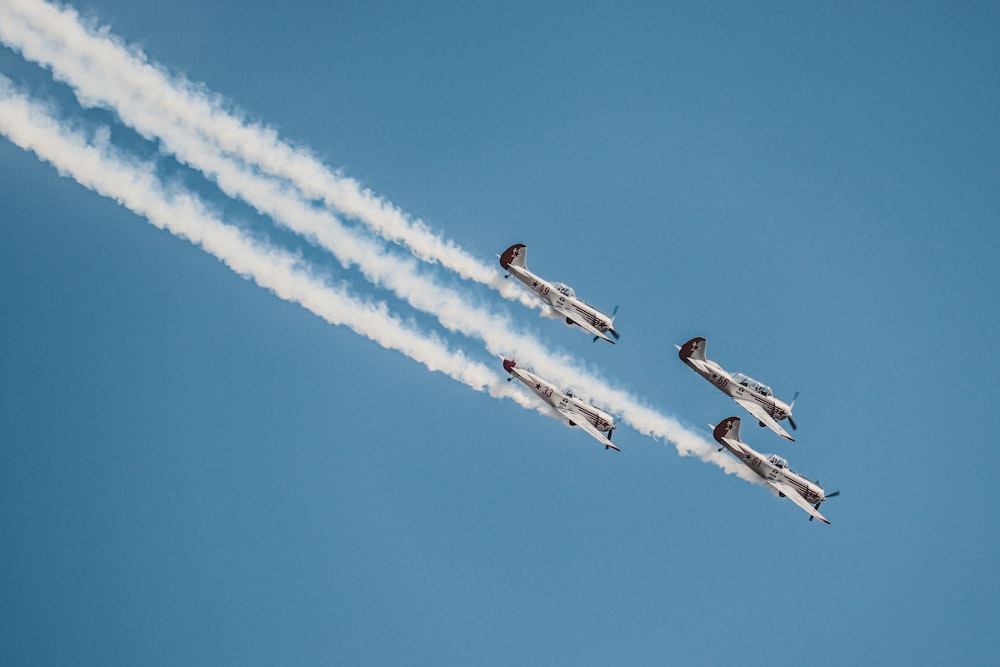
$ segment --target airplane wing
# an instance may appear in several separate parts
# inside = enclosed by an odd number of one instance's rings
[[[556,407],[555,409],[561,416],[570,421],[589,435],[602,443],[605,447],[609,447],[617,451],[621,451],[617,446],[582,415],[569,410]]]
[[[576,325],[593,335],[601,338],[615,345],[615,341],[591,324],[583,314],[578,311],[569,309],[564,307],[561,308],[550,304],[550,307],[562,316],[571,320]]]
[[[751,399],[742,398],[734,398],[735,401],[760,422],[767,426],[776,433],[782,437],[794,442],[794,438],[789,435],[760,405]]]
[[[778,481],[766,480],[769,485],[801,508],[815,518],[828,524],[831,523],[820,512],[806,501],[791,485]]]

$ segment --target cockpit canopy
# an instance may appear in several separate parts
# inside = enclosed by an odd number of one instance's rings
[[[788,468],[787,461],[781,457],[775,454],[771,454],[768,458],[768,461],[777,468],[786,469]]]
[[[736,373],[733,377],[734,381],[745,387],[749,388],[764,396],[772,396],[773,394],[771,388],[741,373]]]
[[[554,283],[554,288],[559,292],[568,297],[575,297],[575,292],[572,288],[565,284],[560,282]]]

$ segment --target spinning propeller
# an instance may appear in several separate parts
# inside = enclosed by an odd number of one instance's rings
[[[611,315],[612,325],[607,331],[609,333],[616,339],[614,340],[620,340],[620,335],[613,327],[613,321],[619,309],[619,305],[616,305],[613,310]]]
[[[796,391],[792,401],[789,406],[789,413],[788,420],[793,430],[797,430],[797,426],[791,414],[795,402],[800,392]]]
[[[814,507],[817,511],[822,503],[823,502],[829,499],[840,495],[840,490],[825,495],[823,499],[814,505]],[[809,521],[813,521],[814,517],[810,516]],[[816,484],[819,484],[818,480]]]

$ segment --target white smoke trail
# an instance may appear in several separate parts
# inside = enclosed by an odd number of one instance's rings
[[[361,186],[356,180],[332,173],[307,150],[294,148],[279,138],[275,130],[243,120],[226,109],[219,100],[189,82],[167,74],[162,68],[151,64],[141,52],[129,48],[105,31],[85,27],[73,8],[61,8],[36,0],[4,0],[0,5],[0,27],[5,42],[16,46],[28,57],[47,64],[45,51],[36,48],[44,35],[57,40],[64,58],[59,70],[88,68],[85,63],[96,63],[109,86],[83,94],[88,103],[130,109],[141,107],[160,116],[157,123],[167,122],[211,142],[218,151],[235,156],[264,172],[290,181],[310,199],[318,199],[365,224],[387,240],[406,245],[419,260],[440,264],[466,278],[490,287],[529,308],[539,308],[541,303],[501,278],[495,265],[486,265],[432,231],[421,221],[412,219],[396,207]],[[140,116],[124,119],[142,133],[146,122]]]
[[[525,336],[505,318],[471,306],[463,296],[438,285],[418,273],[413,263],[388,254],[369,239],[359,236],[324,211],[318,211],[271,180],[258,175],[217,153],[216,143],[190,133],[190,126],[212,129],[210,121],[176,122],[174,93],[181,98],[191,93],[190,88],[173,91],[158,69],[145,65],[145,59],[130,53],[105,35],[96,36],[78,26],[74,12],[58,13],[48,25],[28,25],[15,14],[1,13],[6,4],[51,7],[35,1],[4,0],[0,5],[0,39],[20,49],[26,57],[50,66],[56,75],[74,87],[81,98],[101,100],[142,133],[162,140],[180,159],[212,175],[229,194],[240,197],[299,232],[317,240],[345,263],[356,263],[371,281],[384,284],[417,308],[435,314],[445,327],[481,338],[493,354],[509,354],[512,350],[525,357],[536,371],[560,383],[573,385],[595,399],[596,403],[617,413],[638,431],[672,441],[682,455],[692,454],[742,476],[746,469],[729,457],[718,454],[715,447],[677,422],[644,405],[625,392],[612,387],[580,369],[566,355],[556,356],[530,336]],[[146,68],[142,73],[168,85],[152,102],[150,95],[137,95],[114,73],[129,69],[120,62],[123,57]],[[86,47],[67,48],[83,39]],[[135,86],[143,90],[142,80],[135,80]]]
[[[285,251],[253,241],[239,230],[216,219],[196,197],[177,188],[167,191],[159,181],[152,166],[130,161],[100,139],[89,142],[86,138],[61,126],[44,107],[14,90],[7,79],[0,75],[0,132],[21,148],[32,152],[84,186],[104,196],[112,198],[130,210],[146,218],[155,226],[187,240],[219,259],[236,273],[247,276],[282,299],[297,303],[332,324],[343,325],[389,349],[399,351],[433,371],[440,372],[478,391],[487,391],[491,396],[511,398],[525,407],[536,408],[538,403],[511,389],[490,367],[470,360],[459,351],[451,351],[439,340],[407,325],[389,313],[384,303],[361,302],[341,289],[327,284],[305,267],[300,259]]]
[[[346,226],[327,211],[316,209],[290,189],[219,153],[215,144],[200,134],[191,134],[190,123],[176,123],[172,90],[157,88],[156,104],[151,103],[149,95],[135,95],[133,86],[114,73],[128,69],[127,64],[136,62],[136,58],[104,36],[91,35],[75,23],[73,13],[57,13],[47,25],[40,29],[21,20],[19,14],[7,12],[5,0],[0,5],[0,39],[20,49],[26,57],[49,66],[56,77],[67,82],[82,100],[101,100],[117,112],[122,119],[147,137],[156,138],[180,160],[214,178],[227,194],[243,199],[262,212],[327,249],[346,266],[356,265],[370,281],[388,288],[420,310],[435,314],[448,329],[479,337],[492,336],[490,350],[498,355],[509,349],[509,338],[498,338],[495,334],[514,330],[503,316],[484,317],[480,310],[470,308],[467,297],[435,283],[431,278],[418,272],[415,262],[386,251],[384,246]],[[160,80],[158,69],[148,67],[148,74]],[[538,300],[518,288],[519,293],[537,305]],[[82,39],[88,48],[69,48]],[[213,127],[209,121],[193,124],[203,127]],[[18,3],[46,7],[43,2]],[[182,89],[175,95],[183,98],[187,93]],[[63,27],[64,22],[78,29]]]

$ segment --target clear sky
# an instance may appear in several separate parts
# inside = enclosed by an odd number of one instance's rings
[[[530,267],[607,311],[618,304],[619,345],[606,345],[440,270],[435,275],[516,322],[528,333],[695,430],[741,411],[678,361],[673,345],[702,334],[712,359],[763,380],[785,399],[799,391],[794,445],[745,420],[743,440],[842,494],[822,506],[832,526],[812,522],[791,503],[626,427],[615,434],[619,455],[549,418],[468,388],[283,300],[3,139],[0,143],[0,511],[0,664],[775,664],[993,664],[1000,649],[995,399],[986,384],[997,376],[1000,188],[1000,10],[995,3],[412,3],[87,0],[74,6],[175,73],[188,77],[362,183],[487,263],[515,241],[530,245]],[[2,47],[0,73],[77,124],[110,127],[114,144],[158,162],[232,221],[296,252],[484,364],[500,366],[478,341],[454,334],[225,195],[104,110],[85,109],[50,72]]]

